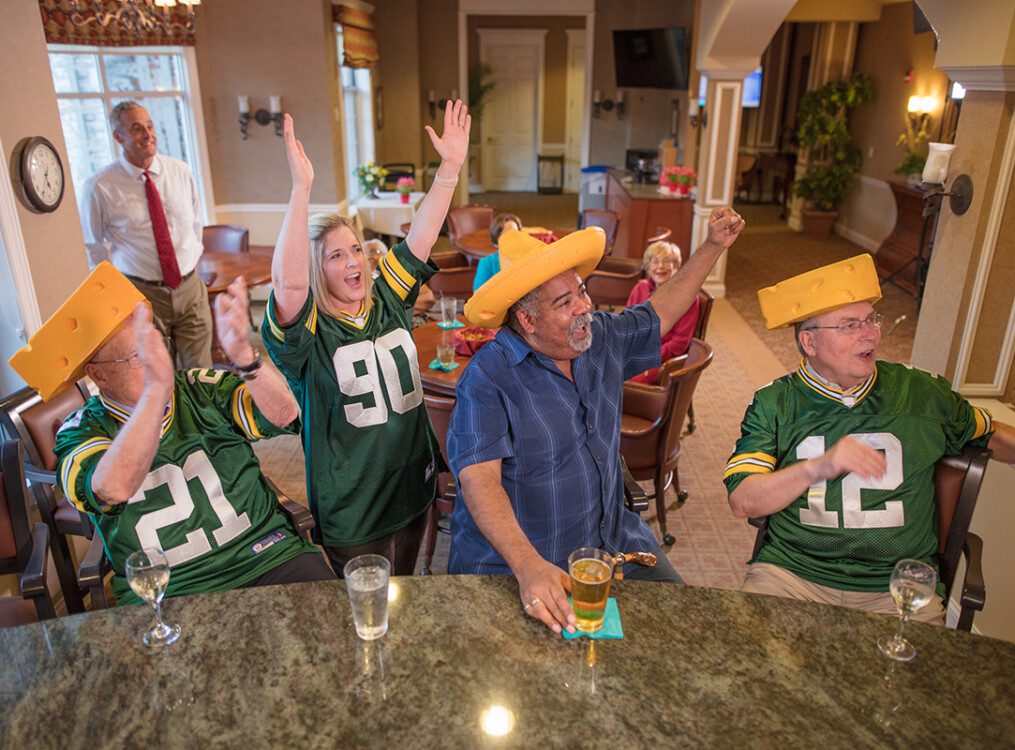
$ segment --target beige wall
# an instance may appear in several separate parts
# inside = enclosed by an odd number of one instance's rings
[[[43,321],[58,308],[89,272],[63,134],[59,116],[38,3],[34,0],[7,0],[0,4],[0,25],[4,39],[0,47],[0,68],[4,73],[0,78],[0,137],[15,188],[19,193],[17,155],[22,140],[37,135],[43,136],[53,143],[61,157],[65,172],[65,191],[61,205],[54,213],[37,214],[20,203],[17,208],[40,315]]]
[[[425,106],[427,91],[433,88],[436,99],[447,98],[453,89],[460,89],[458,78],[458,0],[427,0],[419,5],[418,26],[419,52],[419,100],[423,106],[421,110],[422,125],[428,124],[440,131],[439,120],[431,120]],[[422,155],[417,161],[424,165],[439,158],[428,137],[421,137]],[[406,66],[411,65],[411,61],[406,61]]]
[[[468,16],[468,58],[470,69],[480,63],[480,39],[476,29],[546,29],[544,60],[543,133],[542,142],[561,144],[565,142],[566,117],[567,29],[583,29],[585,17],[535,16]],[[496,88],[488,96],[496,96]],[[490,78],[496,80],[496,70]]]
[[[422,113],[425,109],[425,99],[421,96],[420,73],[418,63],[421,41],[418,35],[418,0],[383,0],[375,4],[374,20],[380,60],[375,71],[374,83],[382,89],[377,97],[383,109],[383,123],[377,134],[376,148],[378,160],[383,163],[406,162],[421,166],[422,140],[425,136],[422,126]],[[424,48],[429,50],[431,45],[427,42]]]
[[[615,111],[592,119],[590,160],[592,164],[604,164],[624,167],[625,149],[656,149],[661,140],[669,136],[671,99],[678,100],[681,113],[687,114],[687,91],[648,89],[628,89],[625,93],[626,117],[618,121]],[[659,2],[655,0],[597,0],[595,7],[593,89],[600,89],[604,98],[614,98],[616,83],[612,33],[614,29],[662,28],[681,26],[689,30],[693,27],[695,3],[688,0],[677,2]]]
[[[197,15],[196,50],[214,192],[217,204],[281,204],[288,200],[290,180],[282,139],[275,135],[273,125],[262,127],[251,120],[248,139],[243,141],[238,124],[237,95],[251,96],[251,109],[267,108],[269,95],[282,95],[283,109],[293,115],[299,137],[316,170],[311,203],[336,205],[345,195],[341,126],[338,111],[337,63],[329,0],[219,0],[202,4]]]

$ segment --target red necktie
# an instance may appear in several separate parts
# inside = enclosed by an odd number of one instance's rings
[[[159,193],[149,172],[144,172],[146,194],[156,247],[164,283],[171,289],[177,288],[181,281],[181,277],[163,205]]]

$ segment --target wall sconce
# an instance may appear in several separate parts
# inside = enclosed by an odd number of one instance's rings
[[[931,96],[922,97],[920,96],[909,96],[907,111],[913,123],[913,127],[919,131],[925,131],[930,112],[936,108],[937,102],[935,98]]]
[[[707,127],[707,112],[704,106],[699,101],[695,114],[689,114],[689,119],[691,126],[695,129]]]
[[[238,102],[240,130],[245,141],[248,137],[249,123],[252,119],[260,125],[264,126],[274,123],[275,134],[281,138],[283,134],[283,114],[281,104],[281,96],[275,95],[269,97],[269,110],[259,108],[251,117],[250,108],[250,98],[242,95],[237,97]]]

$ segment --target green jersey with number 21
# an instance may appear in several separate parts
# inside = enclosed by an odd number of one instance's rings
[[[946,379],[899,364],[879,361],[871,378],[853,393],[839,392],[814,378],[804,366],[758,391],[742,421],[742,432],[723,476],[729,493],[751,474],[767,473],[819,456],[847,435],[884,453],[888,470],[880,479],[866,479],[852,473],[812,485],[803,495],[769,518],[767,540],[753,562],[773,563],[815,583],[840,589],[860,591],[887,591],[892,569],[899,558],[916,558],[932,564],[937,545],[937,517],[933,483],[934,465],[942,456],[959,453],[968,442],[986,443],[992,430],[990,413],[973,407],[952,389]]]

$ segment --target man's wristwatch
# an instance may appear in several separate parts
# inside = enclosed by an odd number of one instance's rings
[[[252,363],[245,366],[241,366],[231,363],[227,369],[237,375],[244,382],[252,380],[256,377],[258,372],[262,365],[262,359],[259,351],[254,349],[254,359]]]

